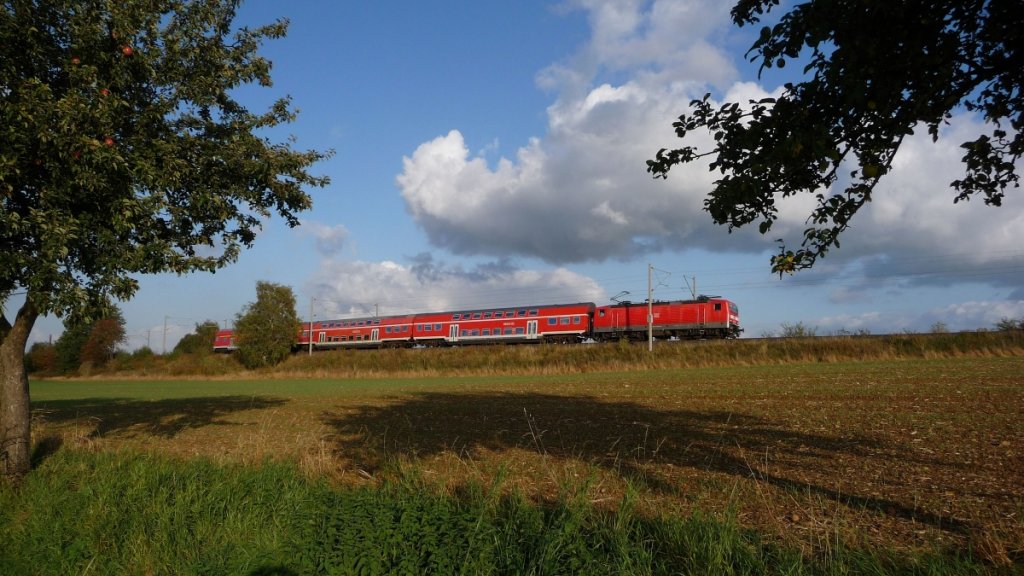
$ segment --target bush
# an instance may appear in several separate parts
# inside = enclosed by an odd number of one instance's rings
[[[32,345],[25,358],[26,371],[31,374],[48,375],[52,375],[57,373],[57,353],[54,345],[47,343],[36,342]]]

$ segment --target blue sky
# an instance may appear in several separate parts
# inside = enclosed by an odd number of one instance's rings
[[[297,148],[335,149],[337,155],[312,169],[331,178],[329,187],[312,191],[315,208],[301,215],[303,226],[291,230],[279,219],[269,220],[255,246],[234,265],[215,274],[143,276],[137,297],[123,304],[131,350],[146,345],[161,353],[204,319],[226,324],[255,296],[255,283],[261,279],[292,286],[304,318],[312,305],[317,318],[472,307],[587,301],[602,303],[624,290],[636,301],[646,299],[648,263],[655,267],[656,299],[687,298],[694,277],[700,293],[722,295],[738,303],[747,337],[777,332],[781,324],[801,322],[825,335],[839,330],[882,332],[924,331],[938,321],[954,330],[990,327],[1002,317],[1024,318],[1024,196],[1012,189],[999,209],[974,201],[955,205],[948,184],[960,174],[959,147],[979,126],[977,117],[956,115],[934,145],[925,135],[908,139],[871,203],[858,214],[841,247],[810,271],[780,278],[770,274],[768,260],[779,237],[796,246],[814,199],[789,200],[769,236],[715,226],[700,207],[714,177],[701,165],[674,170],[666,182],[648,176],[643,162],[661,148],[679,145],[670,125],[692,99],[711,91],[716,100],[747,100],[772,94],[785,79],[773,75],[760,79],[743,57],[754,32],[731,27],[727,4],[717,0],[506,2],[334,2],[250,0],[240,10],[239,24],[253,25],[289,18],[288,37],[268,43],[262,52],[274,62],[272,89],[248,89],[239,97],[255,109],[286,93],[300,110],[298,120],[272,137],[295,136]],[[58,318],[39,320],[31,339],[42,342],[62,332]]]

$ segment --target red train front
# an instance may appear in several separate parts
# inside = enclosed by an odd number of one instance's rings
[[[638,303],[623,302],[612,305],[596,307],[593,316],[592,336],[595,340],[604,341],[623,339],[640,340],[648,337],[648,312],[651,316],[651,330],[655,339],[671,339],[737,338],[740,333],[738,306],[723,298],[702,296],[695,300],[655,302],[649,307],[646,302]]]
[[[221,329],[217,331],[214,341],[213,350],[215,352],[225,353],[232,352],[237,349],[233,331],[229,329]]]

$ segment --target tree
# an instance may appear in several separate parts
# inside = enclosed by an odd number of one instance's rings
[[[186,354],[203,355],[212,353],[213,345],[219,326],[214,322],[209,320],[196,325],[195,332],[188,334],[181,338],[175,347],[172,353],[179,354]]]
[[[270,62],[257,53],[264,40],[285,36],[287,21],[251,29],[232,29],[239,0],[7,0],[0,7],[0,304],[17,293],[25,298],[12,320],[0,315],[0,474],[9,479],[19,479],[29,467],[29,388],[24,366],[25,343],[39,314],[79,319],[98,317],[114,299],[129,299],[137,289],[137,274],[215,271],[234,261],[241,249],[252,245],[262,221],[276,212],[292,226],[299,224],[296,214],[312,205],[307,187],[327,185],[327,179],[309,174],[309,167],[332,153],[293,150],[290,143],[275,143],[262,134],[295,118],[289,98],[280,98],[265,111],[254,113],[235,98],[238,88],[253,83],[270,86]]]
[[[74,374],[81,365],[81,353],[91,332],[93,322],[81,319],[66,318],[64,325],[64,330],[55,343],[56,367],[61,374]]]
[[[240,362],[248,368],[252,369],[275,365],[289,356],[295,343],[297,334],[301,326],[301,322],[296,311],[296,299],[290,287],[261,281],[256,284],[257,300],[247,305],[244,311],[237,316],[235,326],[235,334],[238,348],[236,353]]]
[[[1024,329],[1024,318],[1017,320],[1008,317],[1004,317],[999,320],[995,326],[996,330],[1003,331],[1019,330]]]
[[[113,357],[117,345],[125,341],[125,323],[122,313],[113,306],[105,317],[94,320],[67,319],[64,331],[54,345],[55,361],[56,367],[62,374],[74,374],[87,363],[90,367],[102,367]]]
[[[26,356],[26,370],[31,373],[51,375],[56,373],[57,360],[56,357],[55,347],[52,343],[34,342]]]
[[[114,356],[118,345],[124,343],[126,339],[125,321],[119,309],[113,307],[113,313],[92,323],[88,336],[81,350],[80,356],[81,366],[88,366],[97,368],[105,366]]]
[[[779,98],[714,106],[709,95],[691,103],[691,109],[673,124],[680,139],[705,129],[714,135],[713,149],[703,151],[694,146],[661,150],[646,164],[653,176],[665,178],[673,166],[710,156],[710,169],[721,173],[704,204],[714,221],[732,229],[758,221],[760,233],[767,234],[777,217],[776,199],[801,194],[813,194],[817,199],[798,251],[787,250],[784,242],[771,261],[773,271],[781,273],[809,267],[838,243],[854,215],[870,199],[877,183],[887,173],[904,137],[925,126],[934,141],[954,109],[979,113],[987,123],[985,132],[962,144],[965,175],[951,184],[956,202],[980,195],[987,204],[999,206],[1007,187],[1019,187],[1016,164],[1024,151],[1024,47],[1019,38],[1024,19],[1019,0],[951,0],[864,2],[812,0],[795,5],[772,26],[764,26],[748,54],[762,71],[794,62],[805,64],[802,82],[785,84]],[[737,26],[754,25],[780,3],[776,0],[739,0],[730,12]]]

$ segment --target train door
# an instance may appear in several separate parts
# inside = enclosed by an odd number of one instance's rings
[[[538,332],[538,321],[534,320],[530,320],[527,324],[527,339],[536,339]]]
[[[459,324],[451,324],[449,328],[449,342],[454,342],[458,341],[459,328]]]
[[[375,342],[379,342],[379,328],[373,328],[371,332],[371,341]]]

